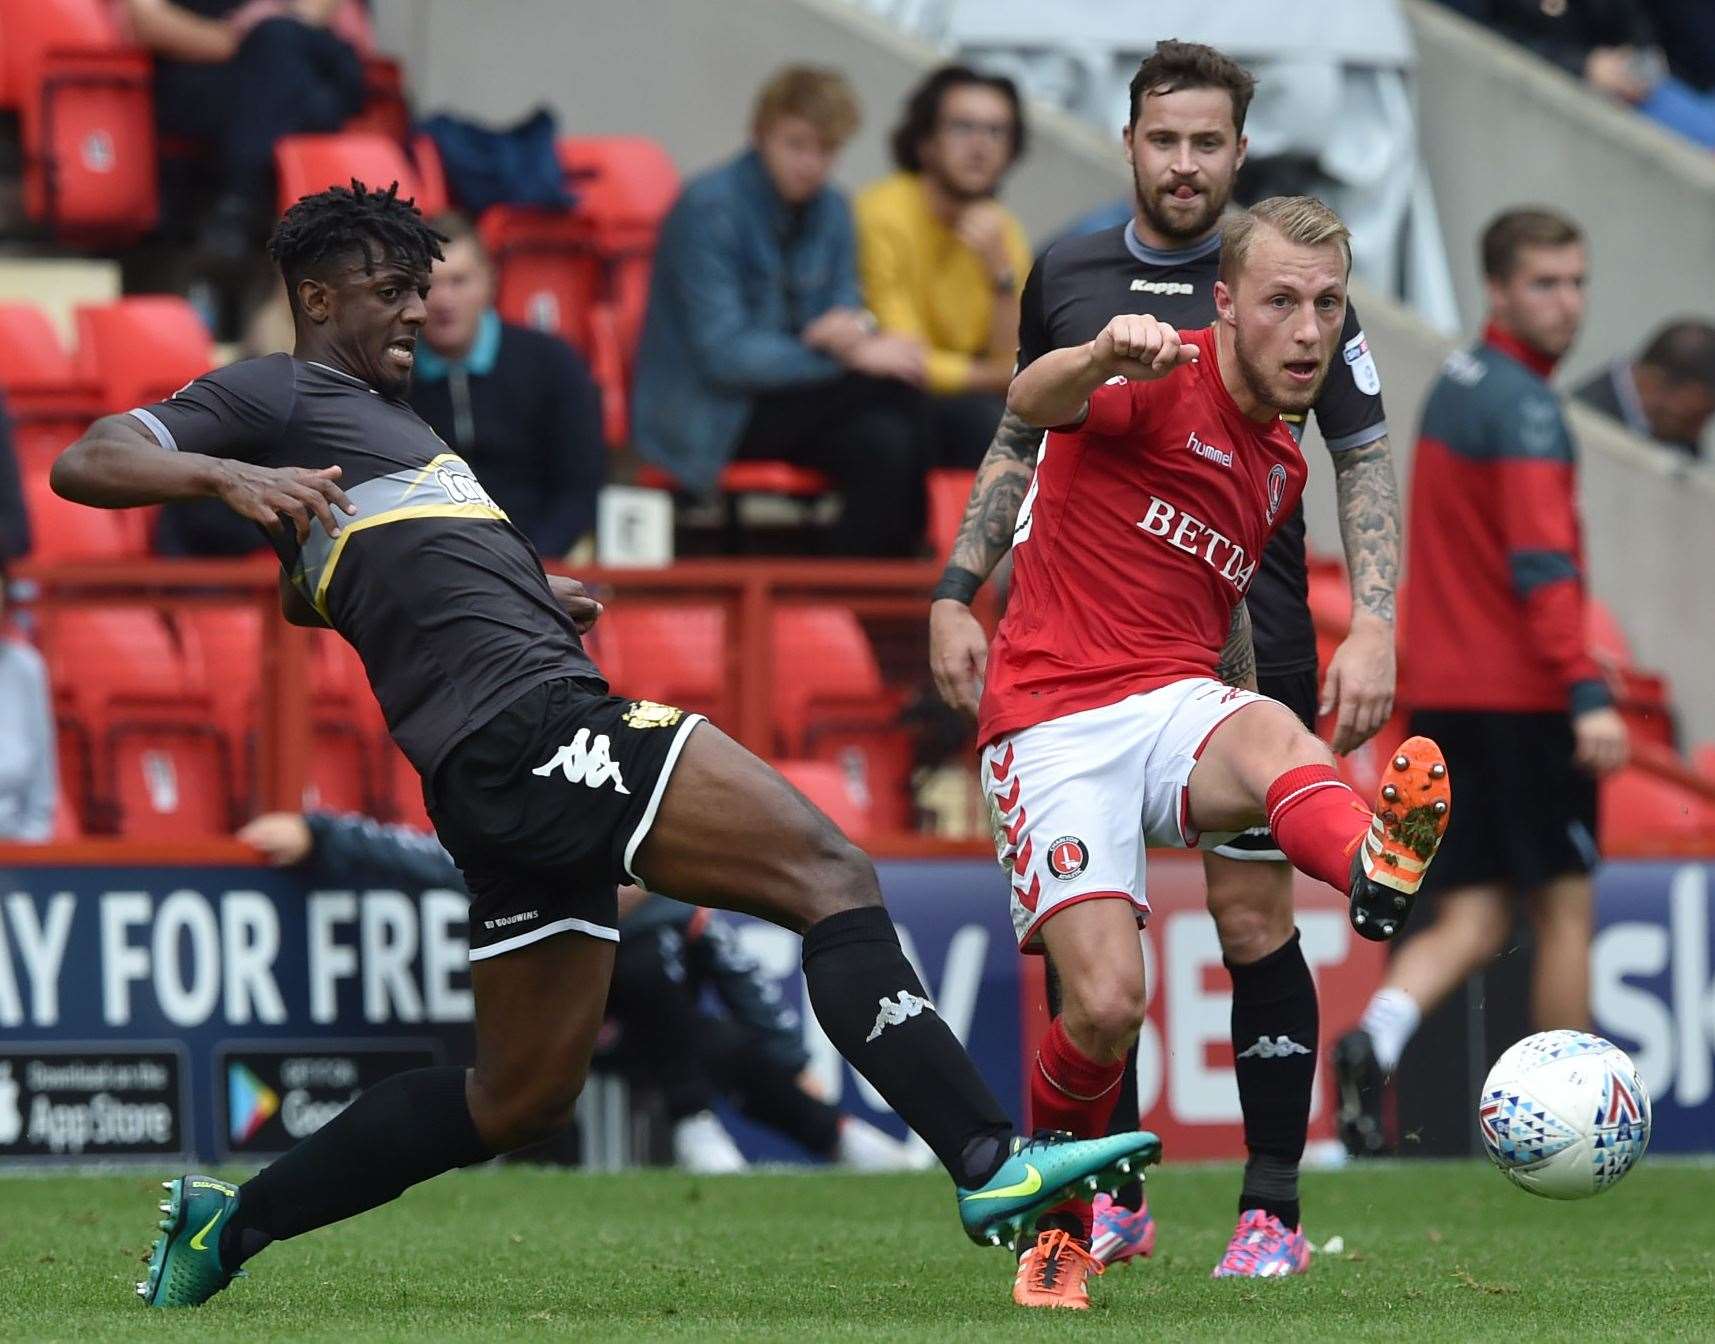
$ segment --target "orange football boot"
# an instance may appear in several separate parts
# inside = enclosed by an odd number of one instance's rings
[[[1376,942],[1391,939],[1403,928],[1428,867],[1446,831],[1451,811],[1450,778],[1441,749],[1427,737],[1413,736],[1399,745],[1383,773],[1372,824],[1354,854],[1349,892],[1351,924],[1362,937]]]
[[[1089,1275],[1104,1273],[1104,1265],[1066,1230],[1057,1228],[1041,1232],[1035,1244],[1020,1260],[1013,1288],[1013,1301],[1020,1306],[1087,1310],[1090,1305],[1086,1285]]]

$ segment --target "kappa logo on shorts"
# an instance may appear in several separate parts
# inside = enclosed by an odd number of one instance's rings
[[[532,770],[531,774],[546,778],[559,769],[568,782],[594,788],[611,783],[617,793],[628,795],[630,791],[624,784],[618,764],[610,756],[610,739],[607,734],[592,735],[587,727],[578,731],[572,742],[560,748],[550,760]]]
[[[631,703],[622,716],[622,721],[629,727],[640,730],[671,727],[680,722],[684,714],[683,709],[647,700],[639,700]]]
[[[1070,880],[1082,874],[1088,866],[1088,852],[1084,842],[1074,836],[1063,836],[1054,841],[1048,853],[1048,865],[1052,876],[1059,880]]]

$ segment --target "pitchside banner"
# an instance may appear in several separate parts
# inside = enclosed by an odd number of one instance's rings
[[[0,1161],[120,1159],[165,1163],[180,1154],[241,1161],[277,1153],[316,1128],[377,1079],[404,1069],[471,1058],[465,900],[458,892],[307,890],[289,875],[260,868],[0,868]],[[1658,1149],[1715,1147],[1715,931],[1710,866],[1697,864],[1613,864],[1600,880],[1593,994],[1597,1028],[1634,1053],[1655,1098]],[[1242,1145],[1228,1034],[1228,990],[1194,855],[1151,856],[1152,925],[1145,939],[1150,1001],[1139,1070],[1139,1112],[1176,1159],[1238,1155]],[[1039,960],[1015,954],[1000,877],[992,863],[972,861],[883,862],[882,885],[925,986],[1000,1097],[1021,1115],[1027,1064],[1045,1017]],[[1324,1045],[1353,1019],[1381,975],[1382,950],[1353,937],[1337,895],[1302,882],[1299,923],[1322,998]],[[875,1093],[840,1060],[807,1013],[801,1015],[818,1085],[843,1106],[901,1133]],[[744,942],[791,1003],[804,1005],[797,939],[765,924],[741,920]],[[733,1122],[743,1144],[756,1157],[796,1157],[785,1142]],[[1329,1097],[1319,1088],[1312,1138],[1330,1136]],[[1254,1049],[1292,1049],[1273,1040]]]
[[[1143,1126],[1161,1135],[1165,1151],[1177,1159],[1239,1156],[1243,1151],[1241,1119],[1232,1066],[1229,982],[1204,899],[1201,859],[1188,853],[1151,853],[1148,877],[1153,916],[1143,939],[1149,1014],[1141,1037],[1137,1103]],[[992,861],[880,864],[886,900],[901,926],[902,942],[938,1010],[971,1052],[994,1090],[1022,1119],[1030,1060],[1048,1020],[1041,957],[1019,957],[1009,920],[1004,879]],[[1295,895],[1305,954],[1319,985],[1325,1047],[1356,1017],[1382,975],[1383,950],[1356,937],[1346,919],[1345,904],[1331,889],[1301,877]],[[818,1087],[838,1104],[899,1135],[905,1132],[874,1092],[836,1053],[810,1016],[802,1015]],[[791,1003],[805,1005],[796,938],[764,924],[746,922],[743,942]],[[781,1161],[797,1155],[786,1142],[728,1112],[723,1117],[749,1156]],[[1310,1139],[1334,1138],[1330,1097],[1318,1079]],[[1301,1049],[1302,1043],[1271,1040],[1251,1043],[1258,1051]]]

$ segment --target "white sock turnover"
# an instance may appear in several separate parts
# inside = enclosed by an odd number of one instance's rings
[[[1394,1071],[1405,1048],[1421,1019],[1421,1010],[1409,994],[1399,988],[1385,987],[1373,995],[1360,1020],[1360,1025],[1371,1037],[1377,1059],[1384,1072],[1390,1074]]]

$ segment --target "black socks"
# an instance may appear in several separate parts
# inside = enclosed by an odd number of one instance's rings
[[[484,1161],[493,1156],[477,1133],[465,1096],[466,1070],[454,1066],[410,1071],[384,1080],[361,1094],[349,1107],[241,1186],[239,1209],[221,1233],[220,1254],[223,1267],[233,1269],[270,1243],[322,1227],[391,1201],[409,1187],[451,1169]]]
[[[1317,1058],[1319,1019],[1315,987],[1296,929],[1288,942],[1259,961],[1242,966],[1226,962],[1233,984],[1231,1030],[1248,1155],[1239,1212],[1258,1207],[1279,1218],[1290,1229],[1300,1225],[1297,1172],[1304,1151]]]
[[[981,1185],[1004,1163],[1013,1127],[947,1024],[939,1017],[902,951],[892,922],[883,906],[854,908],[827,917],[808,930],[803,939],[803,962],[809,997],[818,1021],[834,1045],[935,1153],[958,1185],[969,1189]]]

